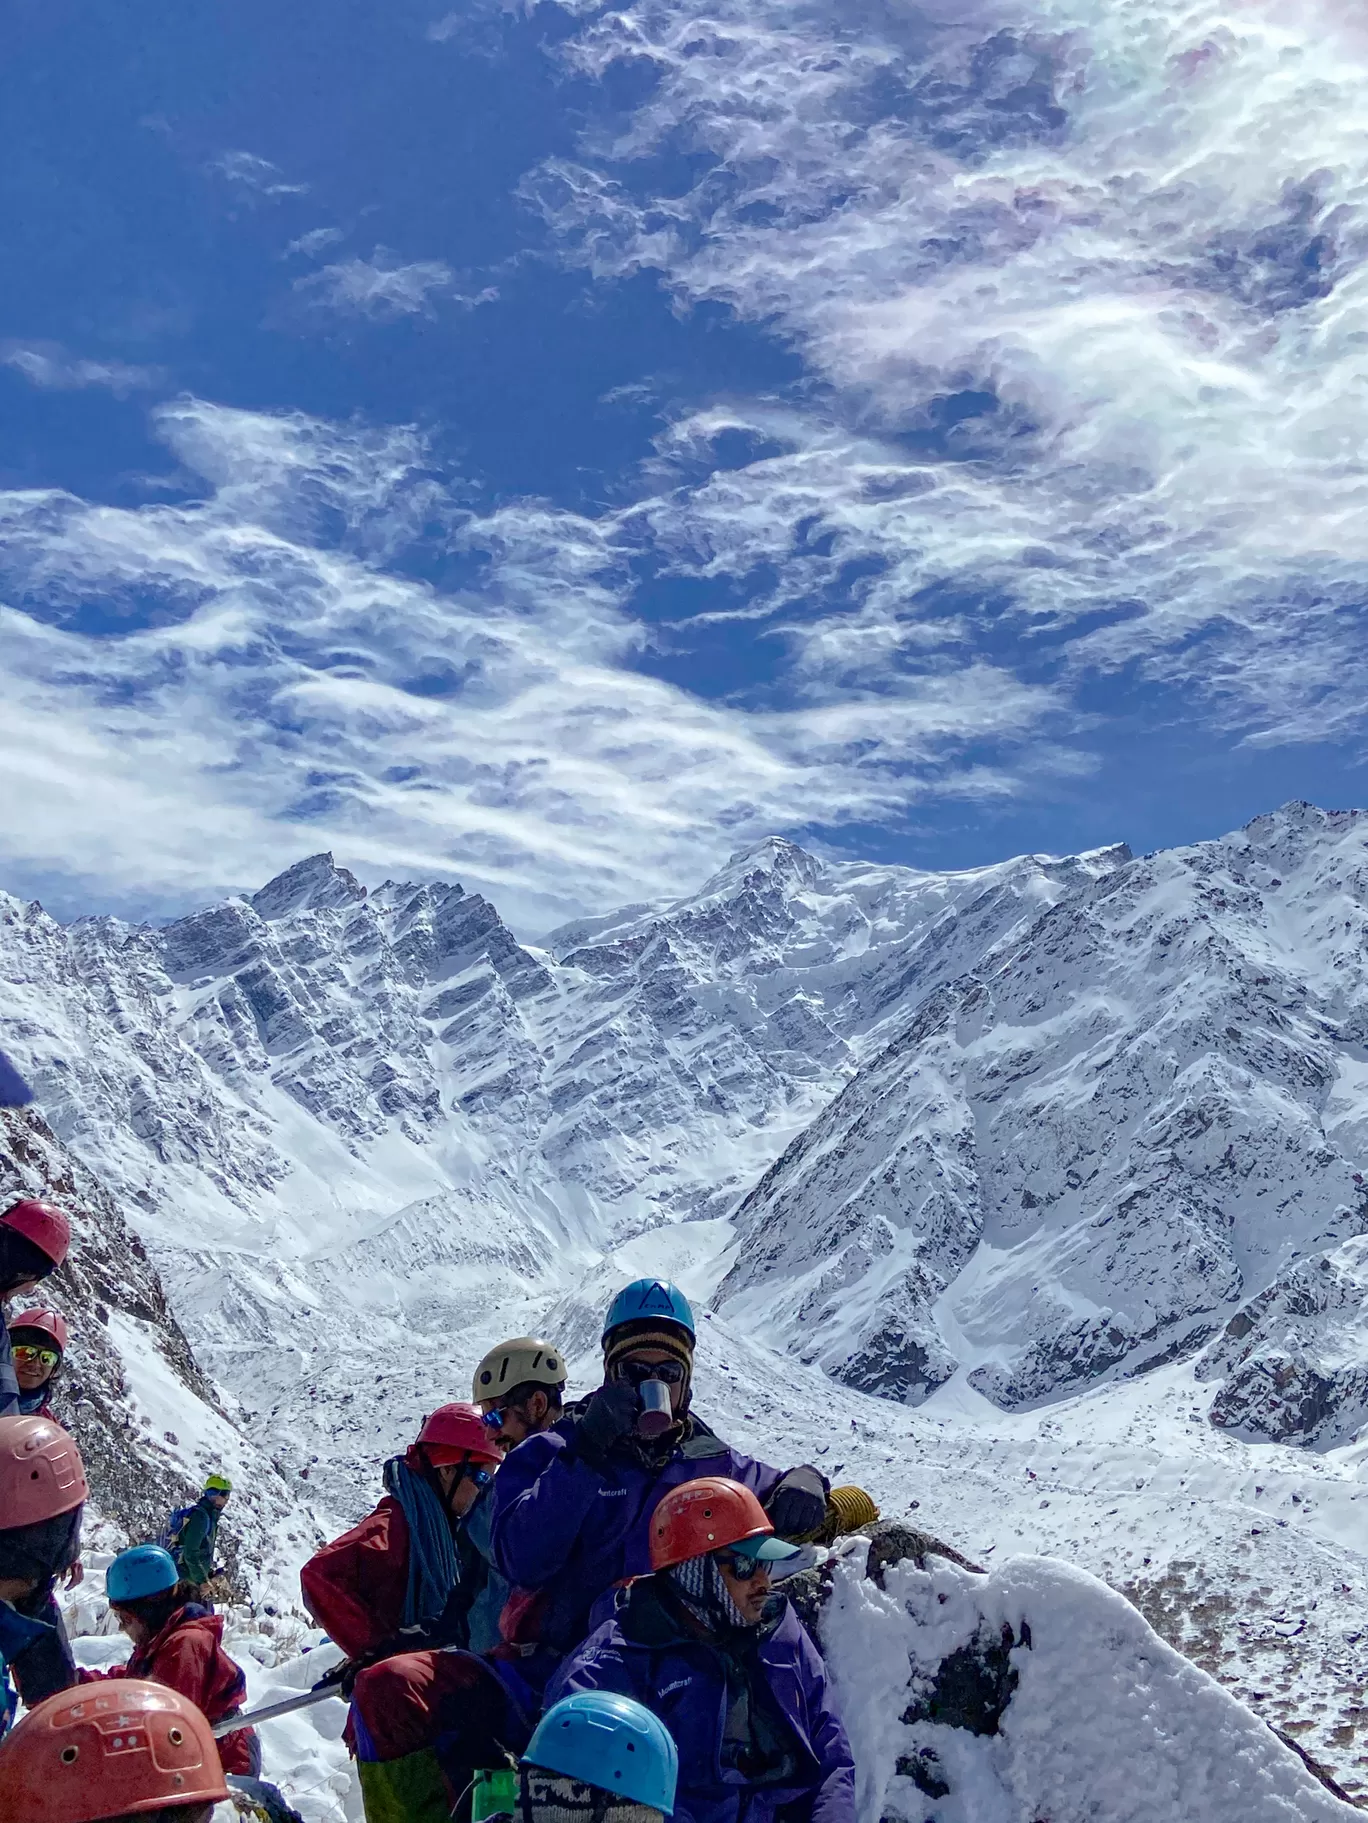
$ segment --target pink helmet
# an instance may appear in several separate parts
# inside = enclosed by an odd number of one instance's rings
[[[191,1701],[170,1687],[144,1680],[112,1680],[63,1690],[35,1706],[0,1745],[0,1823],[96,1823],[96,1819],[148,1813],[151,1823],[166,1809],[222,1802],[230,1796],[209,1722]]]
[[[82,1461],[74,1440],[52,1421],[37,1417],[0,1417],[0,1518],[6,1531],[46,1521],[75,1508],[86,1500],[89,1492]]]
[[[429,1461],[435,1465],[460,1461],[468,1457],[495,1463],[501,1461],[501,1455],[478,1407],[468,1402],[456,1402],[441,1406],[426,1419],[418,1436],[417,1444],[425,1449]]]
[[[0,1215],[0,1224],[9,1227],[30,1241],[52,1260],[54,1266],[60,1266],[66,1258],[71,1238],[70,1222],[65,1214],[50,1204],[35,1200],[21,1200]]]
[[[8,1325],[11,1332],[21,1329],[40,1331],[48,1335],[62,1354],[66,1352],[69,1339],[69,1329],[66,1321],[56,1310],[44,1309],[27,1309],[10,1313]]]

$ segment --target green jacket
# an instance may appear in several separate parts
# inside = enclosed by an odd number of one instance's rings
[[[210,1580],[214,1573],[215,1540],[221,1512],[203,1496],[192,1509],[179,1536],[174,1553],[184,1581],[200,1585]]]

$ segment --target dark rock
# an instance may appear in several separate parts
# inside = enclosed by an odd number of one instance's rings
[[[967,1645],[957,1649],[942,1660],[935,1677],[926,1688],[915,1688],[913,1699],[900,1718],[907,1725],[925,1721],[964,1729],[980,1737],[998,1734],[1000,1719],[1019,1681],[1009,1656],[1019,1646],[1030,1646],[1029,1630],[1023,1622],[1020,1639],[1005,1625],[998,1636],[982,1631]]]

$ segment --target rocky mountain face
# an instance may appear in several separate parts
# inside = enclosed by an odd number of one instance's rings
[[[1364,1188],[1366,818],[1292,805],[1221,841],[1136,860],[1122,847],[1062,860],[1030,856],[958,875],[823,861],[778,838],[746,851],[685,901],[576,922],[533,945],[516,940],[487,900],[449,884],[363,886],[325,855],[303,861],[260,890],[156,929],[102,918],[68,924],[0,895],[0,1019],[56,1137],[101,1178],[143,1241],[203,1362],[253,1410],[297,1497],[352,1511],[371,1446],[358,1413],[378,1400],[396,1425],[424,1390],[400,1356],[434,1362],[433,1383],[448,1387],[489,1326],[535,1320],[618,1245],[663,1224],[736,1216],[720,1308],[859,1388],[913,1403],[959,1370],[996,1403],[1019,1408],[1210,1345],[1216,1420],[1250,1434],[1325,1440],[1360,1422],[1353,1333]]]
[[[72,1219],[73,1247],[68,1260],[34,1296],[13,1307],[11,1318],[21,1321],[24,1308],[50,1302],[71,1322],[72,1340],[52,1396],[59,1419],[78,1439],[98,1513],[126,1540],[156,1538],[173,1507],[196,1498],[207,1471],[225,1468],[253,1488],[250,1508],[240,1505],[221,1535],[221,1554],[239,1591],[269,1582],[291,1547],[312,1539],[318,1531],[268,1459],[244,1436],[201,1371],[170,1307],[157,1273],[115,1201],[90,1170],[67,1150],[37,1113],[0,1111],[0,1208],[26,1195],[56,1201]]]
[[[1117,865],[983,952],[966,973],[907,1007],[907,1022],[767,1173],[736,1215],[743,1245],[720,1297],[841,1377],[869,1390],[915,1402],[958,1370],[1000,1406],[1027,1407],[1107,1376],[1132,1375],[1219,1338],[1206,1371],[1228,1375],[1212,1417],[1252,1435],[1323,1440],[1362,1420],[1361,1236],[1368,1228],[1364,1083],[1368,817],[1292,805],[1227,838]]]

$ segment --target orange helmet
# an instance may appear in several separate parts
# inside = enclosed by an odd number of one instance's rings
[[[206,1717],[180,1693],[158,1683],[129,1679],[73,1687],[48,1698],[29,1712],[0,1746],[0,1823],[91,1823],[128,1814],[154,1813],[176,1806],[222,1802],[229,1797],[216,1744]]]
[[[747,1540],[764,1540],[773,1535],[773,1526],[754,1493],[736,1481],[721,1477],[706,1477],[681,1484],[665,1494],[653,1511],[650,1526],[651,1568],[660,1570]]]

